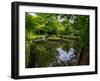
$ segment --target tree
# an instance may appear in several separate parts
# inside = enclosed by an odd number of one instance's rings
[[[75,31],[77,31],[77,32],[80,37],[80,41],[81,47],[85,47],[89,45],[89,16],[77,16],[77,17],[74,24]]]

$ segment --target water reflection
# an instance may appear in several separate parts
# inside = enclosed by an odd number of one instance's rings
[[[76,57],[75,53],[75,49],[74,48],[70,48],[68,51],[66,50],[67,51],[63,50],[61,47],[56,49],[58,53],[56,57],[57,61],[58,62],[54,62],[50,64],[50,66],[59,65],[59,66],[62,65],[69,65],[67,64],[72,63],[76,62],[76,58],[74,57]]]
[[[65,66],[74,66],[78,64],[78,58],[80,57],[78,57],[80,53],[79,54],[79,50],[78,47],[79,49],[79,44],[78,42],[74,40],[69,40],[71,41],[67,40],[61,41],[62,40],[56,41],[47,40],[45,41],[40,42],[38,41],[34,42],[32,46],[30,54],[31,54],[30,57],[31,57],[29,61],[29,63],[27,67],[31,68],[34,67],[50,67]]]
[[[58,57],[58,60],[62,61],[60,62],[65,62],[72,61],[73,58],[75,58],[75,53],[74,55],[75,51],[74,48],[70,48],[68,52],[63,50],[62,48],[57,48],[58,54],[57,59]]]

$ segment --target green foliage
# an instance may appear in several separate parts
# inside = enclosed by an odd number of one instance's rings
[[[37,63],[41,66],[47,66],[52,62],[55,60],[56,51],[55,51],[57,47],[61,47],[66,50],[74,46],[74,43],[69,43],[66,41],[76,40],[80,43],[76,46],[79,47],[85,47],[89,46],[89,16],[75,15],[60,14],[46,13],[33,13],[36,15],[31,15],[31,14],[27,12],[25,15],[25,28],[26,26],[25,33],[25,45],[26,61],[26,66],[29,62],[30,56],[30,49],[32,45],[34,47],[34,51],[37,55],[36,56],[36,63]],[[35,44],[33,41],[42,41],[45,40],[45,42]]]
[[[77,16],[77,18],[75,22],[74,27],[76,31],[75,34],[76,32],[78,36],[79,34],[80,38],[81,47],[85,47],[89,45],[89,17],[87,16]]]
[[[64,26],[65,30],[64,34],[67,35],[71,35],[72,34],[74,29],[73,28],[72,23],[70,23],[68,19],[65,19],[62,23]]]
[[[66,15],[64,18],[66,19],[64,21],[60,21],[63,17],[61,17],[65,15],[54,14],[38,13],[37,12],[36,16],[31,16],[30,14],[26,13],[26,31],[30,32],[34,32],[32,33],[40,35],[42,34],[53,35],[58,35],[71,34],[73,32],[73,28],[71,22],[69,22],[69,21],[66,17]],[[60,20],[59,18],[60,16]]]

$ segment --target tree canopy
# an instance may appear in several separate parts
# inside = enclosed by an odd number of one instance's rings
[[[36,15],[32,15],[28,13],[26,13],[26,30],[27,36],[26,34],[27,38],[30,32],[31,33],[35,35],[49,35],[47,36],[52,35],[63,35],[76,36],[80,36],[80,41],[82,45],[81,46],[83,47],[87,45],[88,45],[89,39],[89,16],[81,15],[77,15],[65,14],[61,14],[45,13],[33,13]]]

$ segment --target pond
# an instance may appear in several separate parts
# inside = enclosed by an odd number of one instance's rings
[[[29,62],[26,66],[26,68],[42,67],[51,67],[66,66],[73,66],[78,65],[78,62],[80,54],[80,47],[79,40],[65,39],[56,40],[52,40],[45,38],[47,39],[43,39],[33,40],[30,51],[30,55]]]

